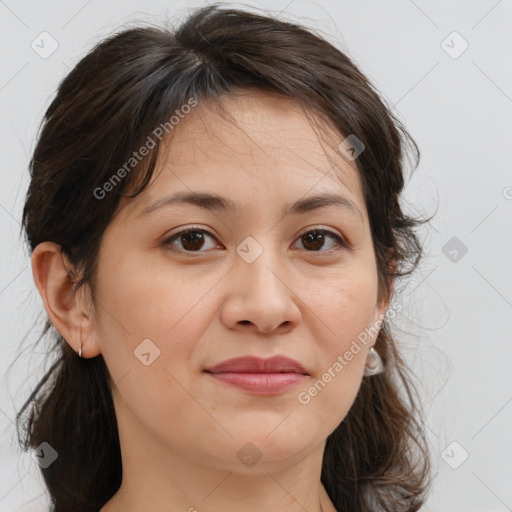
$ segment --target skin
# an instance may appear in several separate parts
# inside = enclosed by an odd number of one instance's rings
[[[32,252],[33,277],[51,321],[77,353],[82,339],[84,358],[102,354],[114,382],[113,394],[122,451],[123,481],[119,490],[101,512],[184,511],[335,511],[319,479],[325,440],[347,414],[361,385],[366,355],[376,336],[305,406],[297,396],[316,382],[366,327],[374,325],[389,303],[378,299],[377,271],[367,212],[356,165],[322,143],[298,105],[273,94],[254,92],[224,97],[224,105],[237,122],[229,122],[201,104],[175,128],[149,187],[135,199],[125,200],[104,234],[100,249],[94,302],[87,287],[76,294],[66,271],[68,263],[54,243],[44,242]],[[255,395],[216,381],[202,370],[227,359],[245,355],[265,357],[281,353],[302,363],[309,373],[297,387],[276,395]],[[237,203],[239,213],[209,211],[193,205],[169,205],[142,216],[142,210],[165,195],[178,191],[201,191],[225,196]],[[337,204],[298,215],[281,215],[284,205],[320,192],[336,192],[351,200],[360,211],[361,218]],[[133,354],[143,339],[151,339],[161,352],[147,367]],[[235,249],[250,235],[264,250],[251,264],[241,258]],[[301,237],[316,227],[328,230],[350,242],[345,248],[329,235],[316,246]],[[203,246],[183,236],[165,244],[170,236],[193,225],[206,230]],[[251,468],[243,464],[236,454],[249,441],[262,456]]]

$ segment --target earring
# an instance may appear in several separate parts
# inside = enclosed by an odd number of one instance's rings
[[[385,371],[385,368],[381,358],[377,351],[372,347],[371,347],[368,353],[364,371],[363,376],[370,376],[382,373]]]
[[[82,327],[80,324],[80,346],[78,354],[81,359],[82,357]]]

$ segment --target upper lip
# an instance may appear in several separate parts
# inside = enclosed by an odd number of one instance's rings
[[[308,375],[307,370],[298,362],[290,358],[283,356],[275,356],[268,358],[262,358],[254,356],[248,356],[244,357],[239,357],[227,360],[204,370],[211,373],[225,373],[229,372],[234,373],[296,373]]]

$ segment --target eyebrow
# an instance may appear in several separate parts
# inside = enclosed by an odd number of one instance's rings
[[[240,212],[235,202],[230,199],[221,196],[208,193],[184,191],[165,196],[146,207],[141,213],[141,215],[146,215],[163,207],[175,204],[190,204],[208,210],[220,212],[231,212],[236,215]],[[342,207],[352,214],[359,217],[362,222],[363,218],[361,211],[355,204],[347,198],[341,195],[329,193],[322,193],[308,198],[303,198],[285,206],[282,211],[282,215],[300,215],[314,210],[331,206],[338,206]]]

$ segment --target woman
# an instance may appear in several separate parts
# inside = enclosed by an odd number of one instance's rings
[[[422,250],[414,229],[421,221],[404,215],[398,202],[404,184],[403,165],[406,144],[420,157],[415,143],[351,60],[321,37],[298,25],[238,10],[210,6],[196,10],[174,31],[152,28],[129,29],[107,38],[83,58],[63,81],[47,112],[31,163],[31,180],[22,219],[32,254],[33,277],[49,318],[42,334],[50,337],[55,363],[17,416],[25,448],[34,447],[55,511],[296,511],[417,511],[429,486],[429,459],[415,389],[387,323],[401,306],[391,300],[396,278],[409,274],[418,265]]]

